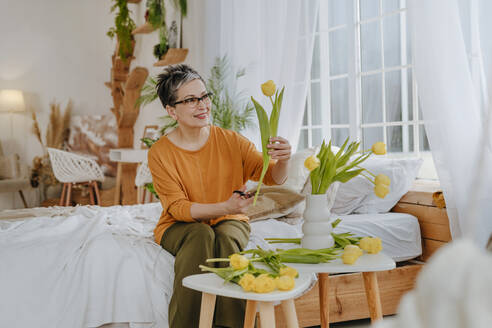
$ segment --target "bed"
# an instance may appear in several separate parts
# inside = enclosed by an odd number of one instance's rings
[[[0,223],[0,291],[0,326],[19,327],[37,326],[82,327],[97,327],[111,323],[115,326],[148,327],[167,327],[167,306],[172,292],[173,272],[173,257],[153,242],[152,231],[162,209],[159,202],[142,205],[102,207],[90,206],[41,208],[2,212]],[[417,257],[422,253],[419,223],[413,215],[401,213],[341,215],[342,222],[336,229],[340,231],[351,231],[360,235],[376,235],[382,238],[385,252],[401,264],[398,268],[379,276],[384,308],[386,314],[386,284],[390,283],[390,289],[403,282],[406,287],[396,288],[399,293],[412,287],[414,275],[401,272],[417,273],[420,265],[403,262]],[[301,220],[289,218],[288,220],[270,219],[252,222],[252,231],[248,248],[259,246],[270,247],[262,238],[269,237],[299,237]],[[357,318],[353,311],[345,310],[345,301],[354,306],[354,290],[360,289],[364,298],[362,282],[354,282],[357,278],[350,275],[333,276],[337,315],[331,316],[332,320],[339,321]],[[314,288],[296,301],[301,327],[319,324],[319,314],[315,305],[317,288]],[[279,328],[283,326],[282,316],[277,315]],[[278,244],[274,247],[293,247],[287,244]]]

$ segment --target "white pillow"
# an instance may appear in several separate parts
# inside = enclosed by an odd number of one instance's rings
[[[374,185],[364,177],[360,175],[352,179],[346,183],[342,183],[337,192],[335,202],[332,208],[332,213],[342,215],[354,213],[366,214],[379,213],[385,213],[389,211],[411,187],[417,175],[423,160],[418,158],[410,158],[394,159],[376,156],[373,156],[360,165],[376,175],[381,173],[387,175],[391,180],[390,191],[383,200],[374,194]],[[307,194],[311,189],[310,182],[307,187],[302,191]]]
[[[374,185],[362,176],[356,177],[347,183],[353,182],[358,187],[361,192],[366,191],[362,200],[354,212],[363,214],[382,213],[389,212],[401,198],[405,194],[409,191],[416,177],[423,162],[421,158],[408,158],[396,159],[377,157],[372,157],[361,165],[376,175],[381,173],[386,175],[391,179],[390,191],[385,198],[380,198],[375,195],[373,190]],[[343,183],[339,190],[343,188]]]

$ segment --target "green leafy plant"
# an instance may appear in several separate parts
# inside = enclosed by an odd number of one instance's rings
[[[127,4],[127,0],[112,0],[115,2],[111,8],[111,12],[114,12],[118,8],[118,12],[115,18],[115,26],[110,28],[107,33],[108,36],[113,39],[116,34],[119,44],[119,56],[125,61],[132,56],[133,52],[133,47],[132,43],[133,39],[132,32],[136,27],[135,22],[131,19],[130,14]]]
[[[241,68],[234,72],[233,71],[226,55],[222,57],[216,57],[214,65],[211,69],[210,76],[207,82],[208,89],[215,95],[212,98],[212,118],[213,124],[223,128],[239,132],[247,128],[254,126],[253,120],[254,112],[254,108],[250,103],[246,101],[243,92],[237,90],[236,86],[238,80],[246,74],[245,69]]]

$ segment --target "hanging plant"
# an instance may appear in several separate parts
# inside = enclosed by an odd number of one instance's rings
[[[136,27],[135,23],[131,18],[129,14],[130,12],[127,5],[127,0],[114,0],[114,4],[111,8],[111,12],[114,12],[118,7],[118,12],[115,18],[115,26],[110,28],[107,33],[107,34],[112,40],[116,34],[119,44],[119,55],[125,62],[133,53],[133,47],[132,43],[133,39],[132,32]]]

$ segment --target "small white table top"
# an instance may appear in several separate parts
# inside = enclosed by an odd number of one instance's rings
[[[243,299],[268,302],[273,301],[280,301],[294,298],[299,295],[309,287],[314,276],[310,274],[299,274],[299,277],[295,279],[295,287],[289,291],[282,291],[276,290],[269,293],[262,293],[246,292],[237,284],[225,281],[214,273],[205,273],[203,274],[198,274],[185,277],[182,282],[183,286],[188,288],[207,293],[222,296],[230,297],[238,299]]]
[[[296,268],[298,272],[322,273],[339,273],[362,272],[369,272],[390,270],[396,267],[394,260],[381,252],[377,254],[365,254],[358,258],[356,262],[352,265],[343,264],[342,260],[338,258],[328,263],[310,264],[288,263],[284,263],[287,265]]]
[[[143,149],[123,148],[119,148],[117,149],[110,149],[109,154],[110,160],[116,162],[135,163],[139,163],[143,162],[147,159],[147,155],[148,149]]]

